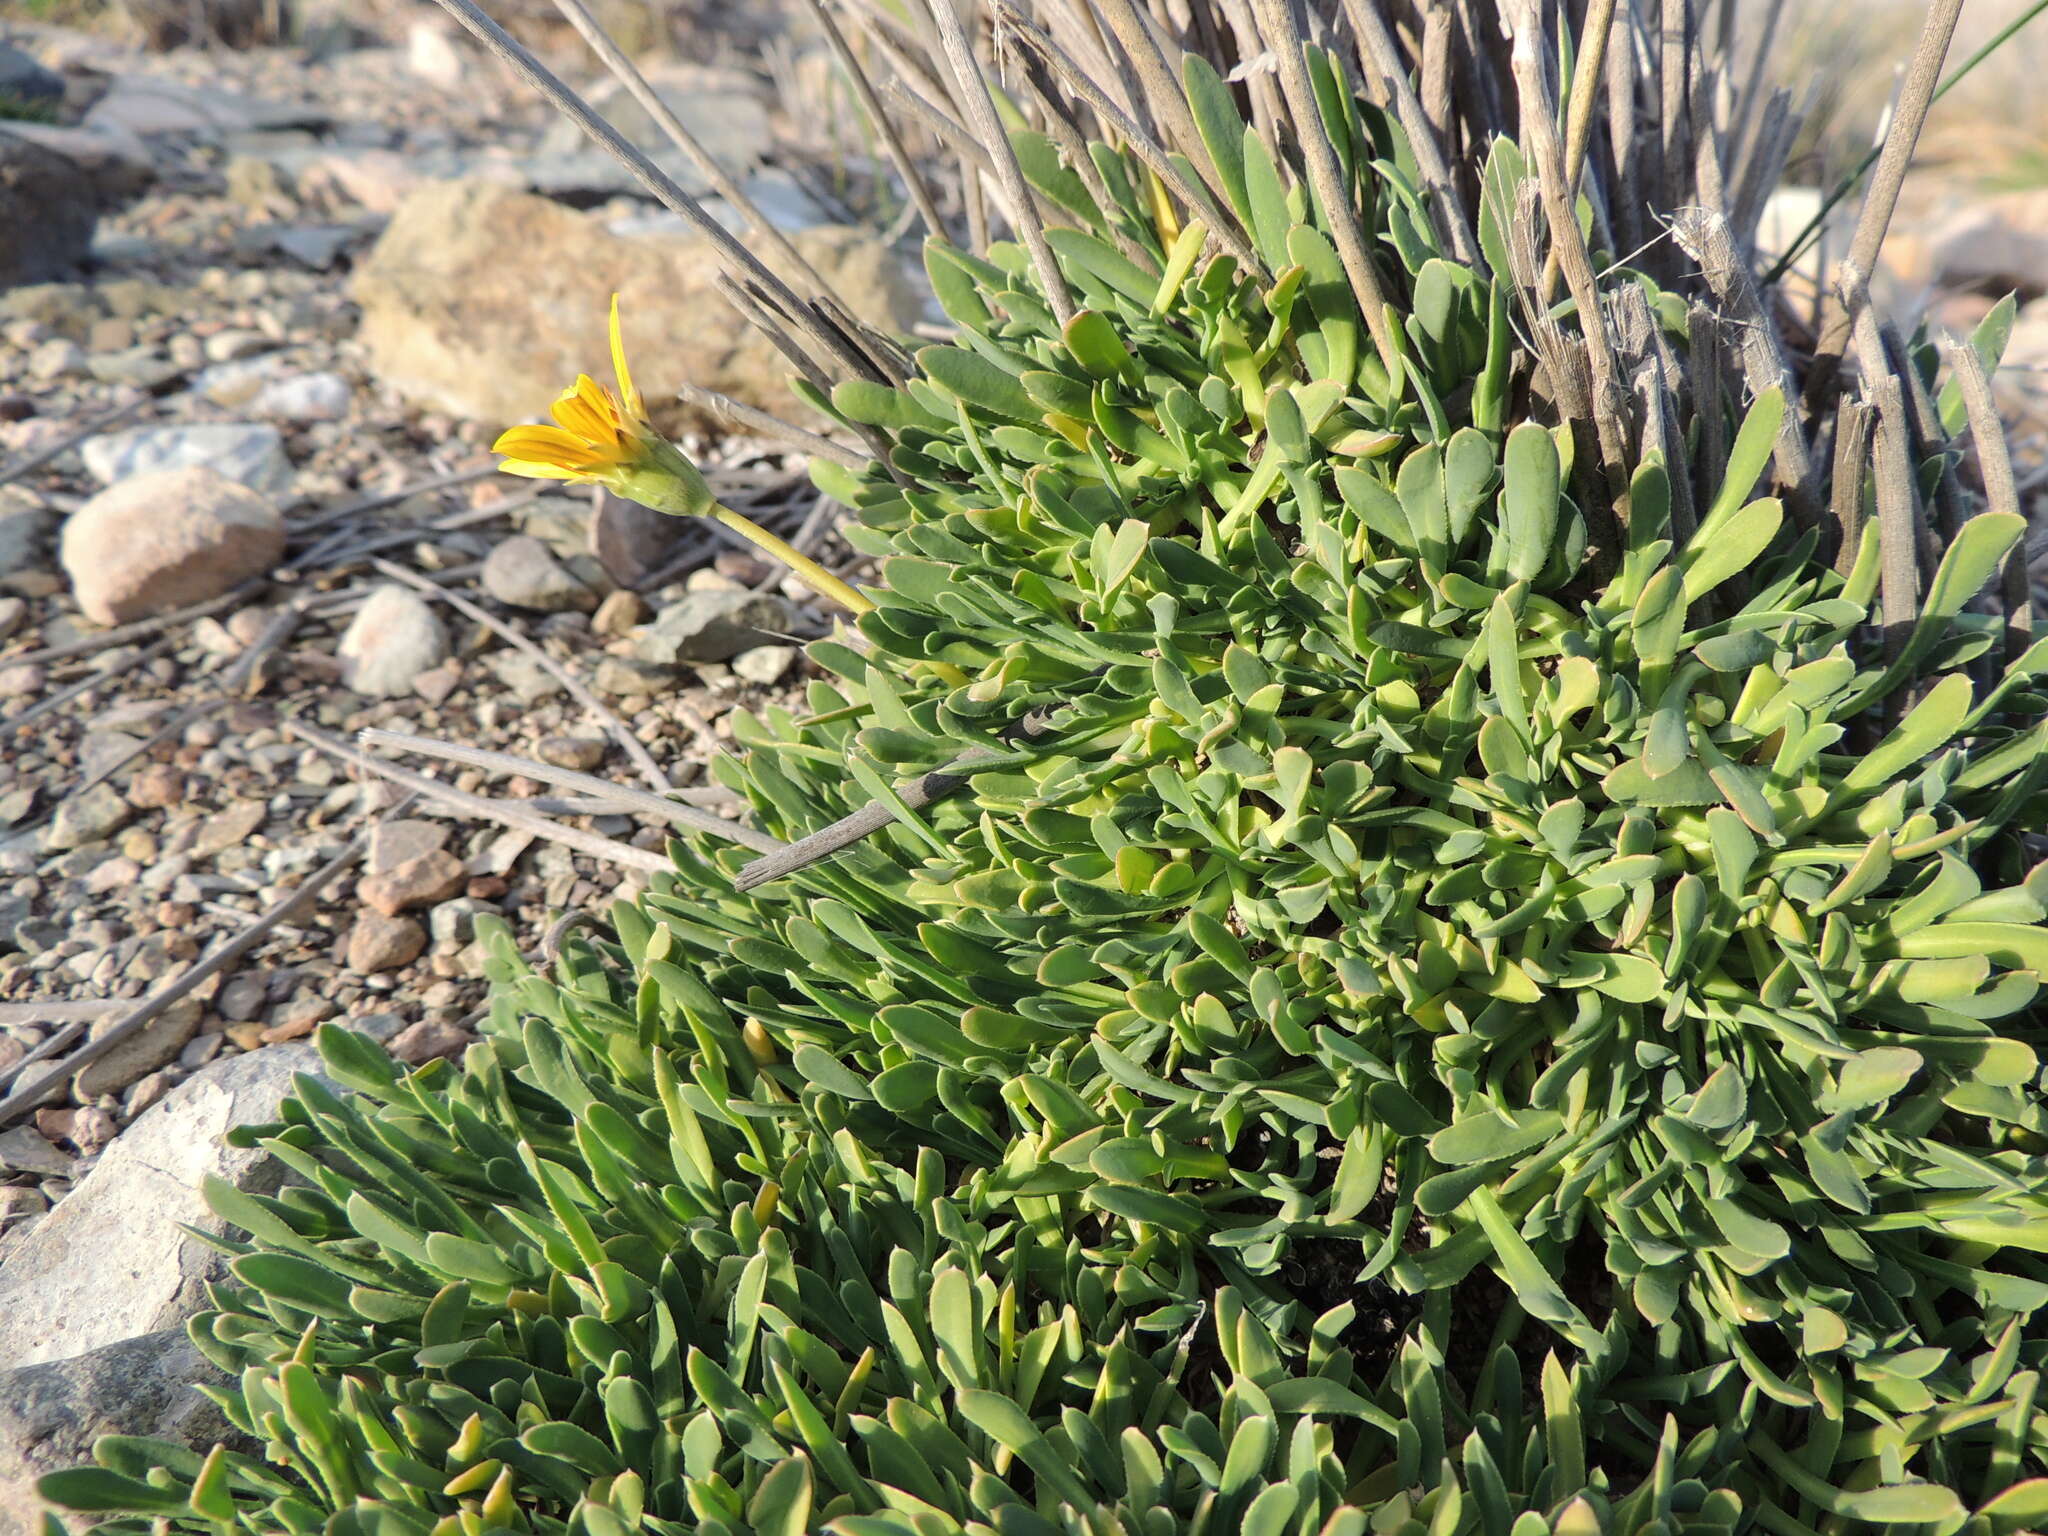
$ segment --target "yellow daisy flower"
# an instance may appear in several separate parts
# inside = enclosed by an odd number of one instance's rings
[[[778,537],[720,503],[690,460],[651,425],[641,393],[633,383],[622,340],[617,294],[612,295],[608,333],[617,389],[602,385],[584,373],[549,408],[555,424],[519,425],[505,430],[492,447],[504,457],[499,469],[513,475],[600,484],[625,498],[667,514],[712,517],[789,566],[816,591],[858,614],[875,604]]]
[[[694,466],[652,428],[641,394],[633,383],[622,340],[618,298],[613,295],[609,324],[610,343],[617,388],[606,387],[584,373],[550,407],[554,425],[519,425],[504,431],[492,450],[506,456],[501,468],[512,475],[599,483],[645,505],[682,515],[707,514],[716,503]]]

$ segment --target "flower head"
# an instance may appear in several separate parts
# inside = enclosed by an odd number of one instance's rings
[[[608,387],[583,374],[550,407],[554,425],[517,425],[500,434],[493,451],[505,456],[499,469],[517,476],[599,483],[627,499],[668,514],[711,517],[782,561],[817,592],[857,614],[872,609],[875,603],[784,540],[720,503],[688,457],[651,426],[643,398],[632,380],[621,337],[618,297],[613,295],[610,314],[610,344],[617,388]]]
[[[617,389],[603,385],[584,373],[550,407],[555,425],[520,425],[507,429],[497,440],[492,450],[505,456],[502,471],[520,476],[600,483],[629,499],[663,512],[697,516],[710,512],[716,502],[693,464],[651,426],[643,398],[633,382],[622,342],[617,294],[613,295],[608,328]]]

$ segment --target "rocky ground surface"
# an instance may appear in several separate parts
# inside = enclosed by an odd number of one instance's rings
[[[730,740],[732,712],[802,687],[800,644],[830,622],[811,595],[717,529],[494,474],[486,446],[503,424],[536,414],[580,368],[605,374],[604,301],[622,290],[646,385],[690,378],[760,404],[778,404],[782,366],[716,298],[700,245],[560,129],[492,62],[428,24],[393,39],[346,37],[338,47],[144,55],[89,36],[27,28],[14,42],[62,95],[64,126],[22,129],[85,165],[107,211],[68,254],[0,246],[0,1292],[34,1261],[38,1232],[137,1118],[222,1062],[300,1041],[328,1019],[372,1028],[407,1062],[460,1053],[483,998],[475,920],[500,914],[533,952],[554,919],[642,878],[611,863],[391,785],[366,768],[353,738],[373,726],[492,750],[733,810],[706,770]],[[800,130],[774,111],[763,70],[656,64],[653,77],[777,224],[875,318],[909,329],[923,313],[906,246],[854,227]],[[849,558],[800,466],[758,441],[696,438],[722,496],[832,562]],[[521,775],[412,757],[404,767],[642,850],[660,849],[662,828]],[[43,1099],[24,1100],[75,1052],[177,987],[184,993]],[[708,425],[672,408],[678,430]]]
[[[831,622],[810,595],[734,541],[603,498],[497,477],[486,447],[501,426],[537,415],[579,369],[604,374],[604,305],[620,292],[643,383],[658,401],[686,379],[788,413],[781,360],[716,297],[704,244],[547,115],[522,86],[440,26],[415,16],[378,34],[338,21],[291,48],[146,54],[97,36],[23,26],[0,52],[0,101],[37,102],[43,122],[0,122],[0,1536],[33,1473],[77,1460],[108,1425],[210,1438],[189,1394],[162,1390],[199,1369],[179,1334],[207,1259],[175,1223],[209,1219],[193,1191],[208,1171],[260,1186],[277,1172],[219,1143],[230,1124],[267,1119],[324,1021],[352,1023],[413,1064],[462,1051],[483,1001],[476,920],[498,914],[535,954],[557,918],[644,878],[618,859],[600,859],[380,777],[355,738],[372,727],[456,743],[733,810],[709,770],[730,741],[732,713],[802,689],[801,644]],[[657,85],[761,209],[864,315],[901,332],[928,325],[908,221],[877,187],[847,104],[802,32],[749,37],[749,14],[692,54],[650,65]],[[2004,384],[2030,498],[2038,498],[2048,342],[2048,193],[1956,209],[1922,196],[1893,288],[1941,284],[1940,318],[1965,328],[2010,286],[2027,297]],[[722,495],[833,564],[848,561],[829,506],[774,444],[729,435],[677,403],[663,410],[702,452]],[[385,753],[416,774],[648,853],[662,828],[527,772]],[[661,139],[601,85],[592,92],[646,146]],[[707,189],[685,158],[659,157],[693,192]],[[118,1042],[75,1072],[73,1052]]]

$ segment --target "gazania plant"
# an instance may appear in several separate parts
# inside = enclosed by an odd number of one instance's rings
[[[633,383],[621,331],[618,299],[613,295],[608,332],[617,388],[603,386],[585,374],[560,396],[552,408],[553,425],[518,425],[504,431],[494,445],[504,472],[525,477],[592,483],[654,510],[678,516],[710,516],[786,564],[821,595],[856,614],[875,606],[837,577],[752,520],[718,502],[694,464],[651,425],[643,397]]]
[[[120,1440],[46,1489],[118,1529],[309,1535],[1235,1536],[1904,1531],[1985,1536],[2047,1528],[2048,1126],[2040,1085],[2048,947],[2048,644],[2033,639],[2016,484],[1988,382],[2013,321],[2009,301],[1961,341],[1880,314],[1865,289],[1959,9],[1937,0],[1868,180],[1848,258],[1817,292],[1755,234],[1798,122],[1704,4],[1519,5],[1041,0],[966,10],[912,3],[819,15],[863,99],[884,112],[861,58],[884,60],[911,112],[876,126],[928,228],[924,264],[954,334],[913,351],[729,240],[733,297],[801,363],[795,396],[872,459],[814,465],[869,569],[849,630],[812,646],[808,697],[746,721],[719,769],[775,852],[692,833],[651,889],[535,971],[496,930],[492,1018],[463,1063],[404,1075],[355,1036],[323,1031],[330,1076],[245,1135],[299,1177],[274,1199],[214,1189],[233,1272],[193,1335],[235,1382],[217,1397],[248,1443],[203,1454]],[[581,380],[546,427],[507,432],[508,470],[602,481],[665,511],[713,510],[647,420],[619,357],[617,394]],[[467,1],[443,1],[692,218],[699,210]]]

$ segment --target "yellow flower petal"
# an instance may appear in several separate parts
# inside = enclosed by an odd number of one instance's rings
[[[619,311],[619,298],[616,292],[612,295],[609,324],[610,345],[619,394],[626,418],[633,421],[644,421],[646,417],[644,403],[632,380],[623,345]]]
[[[517,476],[573,481],[596,478],[589,470],[573,469],[555,463],[514,459],[507,459],[498,466],[501,472]]]
[[[540,424],[518,424],[504,430],[493,445],[493,452],[509,453],[515,451],[514,444],[548,445],[574,448],[581,446],[581,440],[559,427]]]
[[[562,463],[570,467],[582,467],[604,462],[605,456],[595,451],[581,436],[558,427],[540,426],[520,426],[506,430],[494,445],[493,451],[516,458]]]
[[[580,386],[591,382],[585,378],[576,390],[566,393],[554,403],[551,412],[559,426],[589,449],[608,456],[616,452],[620,440],[616,426],[606,413],[601,397],[595,401]]]

